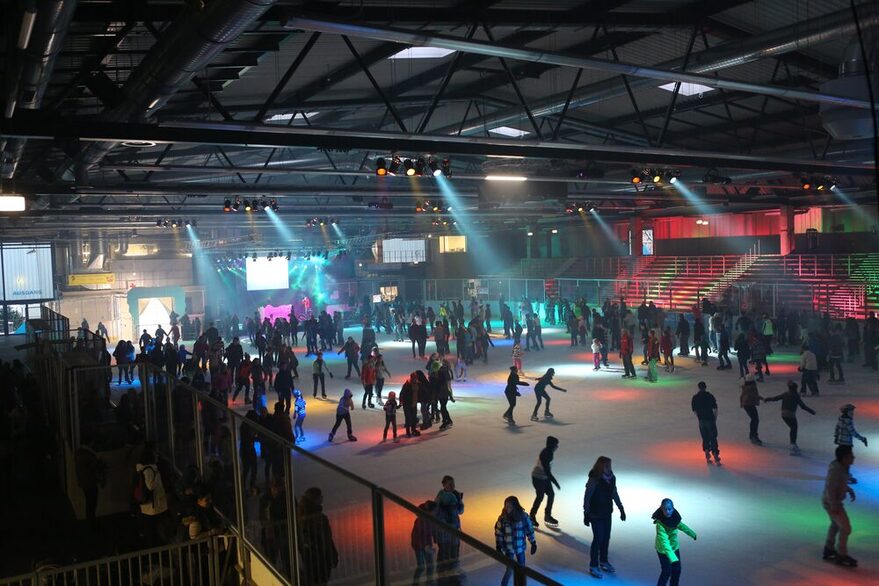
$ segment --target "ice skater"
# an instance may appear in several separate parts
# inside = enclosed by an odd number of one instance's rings
[[[656,586],[666,586],[670,582],[671,586],[679,586],[680,577],[682,569],[679,549],[678,530],[689,536],[695,541],[697,537],[696,533],[682,522],[680,513],[675,509],[672,499],[667,498],[662,500],[660,507],[653,513],[652,517],[656,530],[655,546],[661,566],[661,572]]]
[[[534,527],[540,527],[535,517],[546,495],[547,501],[544,513],[544,522],[550,526],[557,526],[558,522],[551,514],[554,501],[554,494],[553,485],[560,489],[560,485],[552,473],[551,464],[560,441],[554,436],[548,436],[544,447],[539,454],[536,464],[532,470],[532,484],[536,493],[529,515]]]
[[[645,344],[646,352],[646,357],[648,368],[648,373],[645,378],[650,382],[658,382],[658,373],[657,364],[660,358],[660,346],[654,330],[650,330]]]
[[[702,447],[707,463],[711,464],[713,455],[715,465],[721,465],[717,436],[718,432],[716,423],[717,419],[717,403],[715,397],[707,389],[707,384],[701,380],[698,384],[698,392],[692,397],[691,404],[692,411],[696,413],[698,419],[699,429],[702,440]]]
[[[591,346],[593,357],[594,371],[600,370],[601,360],[601,343],[598,338],[593,338]]]
[[[398,407],[396,399],[396,394],[394,391],[390,391],[384,404],[383,409],[385,413],[385,423],[382,442],[386,442],[389,427],[392,427],[393,440],[395,443],[399,441],[397,435],[397,427],[396,414]]]
[[[854,426],[853,418],[855,407],[853,404],[847,404],[840,408],[841,414],[837,422],[834,434],[834,441],[837,446],[853,446],[853,439],[859,439],[867,448],[868,442],[867,438],[858,433]],[[848,482],[852,484],[857,483],[857,479],[849,474]]]
[[[847,494],[853,503],[856,497],[854,490],[848,485],[849,469],[855,458],[850,446],[841,445],[836,448],[835,459],[829,466],[822,498],[822,504],[830,519],[830,525],[828,530],[824,548],[822,558],[847,567],[857,567],[857,560],[848,555],[847,544],[851,531],[851,524],[844,506],[845,498]]]
[[[531,419],[533,421],[539,421],[538,412],[542,401],[545,400],[545,407],[544,418],[552,418],[554,417],[550,410],[550,397],[546,392],[546,387],[549,386],[556,390],[567,393],[566,389],[555,386],[552,382],[555,372],[554,368],[549,368],[543,376],[535,383],[534,390],[536,398],[536,404]]]
[[[516,368],[519,376],[523,376],[522,365],[522,350],[521,345],[517,340],[512,347],[512,354],[513,364]]]
[[[347,436],[350,441],[354,442],[358,439],[353,435],[350,412],[354,409],[354,406],[351,389],[345,388],[343,394],[340,399],[337,407],[335,423],[328,437],[328,441],[332,442],[336,432],[343,421],[346,423]]]
[[[513,418],[513,412],[516,405],[517,397],[521,395],[516,387],[521,386],[530,386],[529,383],[520,380],[515,366],[511,366],[504,393],[508,401],[509,406],[503,415],[503,418],[510,424],[515,425],[515,422]]]
[[[602,572],[615,573],[615,569],[608,559],[608,553],[611,530],[613,508],[614,502],[620,512],[620,521],[626,521],[626,514],[618,494],[616,484],[616,478],[612,470],[611,459],[602,455],[596,461],[589,473],[585,490],[583,507],[584,515],[584,523],[587,527],[591,525],[593,536],[590,552],[590,562],[589,571],[592,576],[599,579],[603,578]]]
[[[623,330],[620,345],[620,357],[623,364],[625,373],[621,378],[637,378],[637,374],[635,370],[632,358],[634,350],[634,342],[628,330]]]
[[[496,548],[499,553],[514,561],[520,566],[525,566],[525,545],[526,537],[530,544],[530,552],[533,557],[537,551],[537,547],[534,529],[531,520],[525,513],[517,497],[509,496],[505,499],[503,509],[495,525]],[[501,586],[507,586],[513,574],[513,568],[508,565],[501,582]]]
[[[749,373],[745,375],[744,383],[741,387],[740,404],[741,408],[745,410],[750,420],[749,435],[750,442],[756,445],[762,445],[763,442],[760,440],[758,431],[759,423],[759,416],[757,408],[760,402],[763,398],[759,393],[754,375]]]
[[[800,397],[798,390],[798,386],[794,381],[789,381],[787,391],[774,397],[765,398],[763,402],[781,401],[781,415],[784,422],[789,428],[790,450],[791,455],[800,455],[801,451],[797,445],[798,425],[796,414],[797,408],[799,407],[813,415],[817,413],[805,404]]]
[[[302,395],[302,392],[298,389],[293,389],[294,405],[294,435],[296,443],[301,443],[305,441],[305,438],[303,430],[303,425],[306,415],[306,401]]]

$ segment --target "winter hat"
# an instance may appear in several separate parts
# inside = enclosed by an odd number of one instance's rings
[[[553,436],[548,436],[546,440],[546,446],[549,447],[557,447],[559,444],[559,439]]]
[[[516,366],[511,366],[508,368],[512,371],[516,371],[518,370]]]
[[[854,410],[855,406],[854,405],[849,403],[844,405],[840,407],[840,411],[843,413],[849,412]]]
[[[388,394],[388,399],[396,399],[396,394],[394,391],[390,391]]]
[[[755,380],[755,378],[753,374],[750,373],[745,375],[744,380],[746,382],[754,382]]]
[[[707,388],[707,384],[704,381],[700,381],[697,385],[700,390],[704,390]]]
[[[300,398],[302,395],[301,391],[298,389],[294,389],[293,392],[293,396],[297,398]]]

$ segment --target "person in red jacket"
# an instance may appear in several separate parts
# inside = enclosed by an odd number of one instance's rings
[[[362,409],[366,409],[367,405],[371,408],[375,407],[372,399],[374,386],[376,381],[376,370],[375,359],[370,356],[362,363],[361,370],[361,380],[364,390],[362,405]]]
[[[620,357],[624,365],[625,373],[621,378],[638,378],[633,364],[632,358],[634,350],[634,342],[628,330],[623,330],[620,345]]]
[[[670,327],[666,327],[661,337],[660,344],[660,349],[663,356],[663,360],[666,372],[674,372],[674,361],[673,357],[674,343],[674,338],[670,329]]]

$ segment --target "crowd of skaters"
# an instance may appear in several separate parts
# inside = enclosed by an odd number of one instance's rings
[[[397,411],[402,409],[406,437],[414,437],[441,420],[441,431],[453,425],[446,404],[453,402],[452,381],[466,379],[467,365],[480,358],[487,363],[491,339],[491,308],[472,300],[468,318],[460,301],[440,304],[438,313],[419,305],[375,304],[371,311],[362,310],[363,328],[359,345],[351,336],[344,338],[340,314],[274,320],[245,318],[244,327],[256,357],[244,352],[237,334],[237,317],[226,318],[223,330],[233,338],[227,347],[213,322],[197,337],[191,356],[182,344],[174,323],[167,334],[160,326],[153,337],[145,331],[139,342],[140,354],[173,376],[183,375],[183,365],[190,364],[191,383],[209,389],[219,400],[235,402],[242,388],[245,402],[253,407],[246,416],[291,441],[304,441],[305,398],[295,384],[299,363],[294,351],[302,325],[307,356],[312,356],[313,397],[326,399],[325,374],[334,377],[322,357],[326,351],[345,355],[349,380],[353,369],[363,385],[361,409],[383,408],[385,419],[383,439],[397,439]],[[790,431],[791,454],[796,454],[796,408],[811,412],[791,380],[786,393],[764,399],[755,386],[771,375],[769,362],[774,346],[793,345],[801,350],[801,391],[819,395],[817,385],[822,370],[829,370],[831,382],[844,382],[842,363],[853,363],[863,353],[864,366],[875,369],[879,322],[871,313],[862,330],[853,318],[836,324],[826,315],[780,311],[776,317],[744,310],[735,316],[706,299],[692,308],[692,322],[681,313],[672,332],[666,313],[652,302],[644,302],[633,311],[623,302],[606,301],[601,308],[589,308],[582,299],[573,302],[548,300],[543,308],[545,324],[566,324],[572,347],[591,346],[594,370],[610,367],[610,353],[618,350],[626,378],[635,378],[634,341],[640,336],[647,381],[657,381],[659,365],[674,373],[674,355],[687,358],[692,350],[696,362],[704,366],[715,356],[720,370],[732,369],[730,351],[737,357],[742,391],[741,405],[749,417],[751,441],[760,446],[757,407],[762,400],[782,403],[782,419]],[[514,311],[501,298],[500,313],[505,338],[513,338],[510,373],[505,392],[510,407],[504,417],[511,423],[519,386],[523,386],[522,353],[543,349],[540,306],[524,298]],[[548,500],[545,521],[552,526],[552,478],[547,469],[547,477],[531,476],[538,497],[525,522],[517,498],[508,497],[498,523],[505,540],[513,533],[512,544],[497,550],[520,563],[524,561],[521,533],[528,537],[527,525],[538,526],[535,514],[544,495]],[[401,389],[382,398],[385,376],[391,377],[375,339],[382,327],[397,340],[410,340],[414,359],[426,359],[425,369],[413,370]],[[856,563],[847,553],[844,540],[850,529],[836,489],[825,489],[828,514],[834,519],[824,556],[847,565]],[[699,396],[708,390],[701,388],[693,400],[707,461],[720,465],[716,403]],[[681,569],[676,546],[671,550],[665,536],[661,553],[659,532],[673,530],[665,500],[654,516],[663,575],[675,583]],[[594,576],[613,571],[606,554],[609,533],[599,521],[595,540],[590,571]],[[346,387],[337,405],[336,421],[328,439],[345,423],[349,441],[355,441],[350,416],[355,407],[354,392]],[[545,400],[545,417],[552,418],[546,386],[565,391],[551,383],[555,371],[549,369],[535,384],[534,420]],[[847,443],[830,468],[845,466],[847,482],[851,437],[860,438],[851,424]],[[278,394],[273,413],[268,413],[267,387]],[[121,377],[130,370],[114,351]],[[424,575],[429,573],[423,552],[419,566]],[[427,356],[427,344],[432,338],[437,351]],[[545,457],[541,456],[538,467],[550,467]],[[170,347],[176,351],[177,360],[170,359]]]

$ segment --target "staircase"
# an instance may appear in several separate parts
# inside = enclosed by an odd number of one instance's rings
[[[728,271],[744,269],[740,255],[722,255],[699,257],[653,257],[653,261],[641,261],[639,270],[637,262],[630,277],[624,277],[617,285],[617,296],[625,298],[628,305],[638,305],[643,299],[654,300],[657,304],[669,309],[689,309],[700,299],[716,289],[718,283],[722,282]]]
[[[722,299],[727,291],[752,267],[759,257],[759,241],[742,257],[735,263],[731,269],[727,271],[705,292],[703,296],[713,300],[717,300]]]

